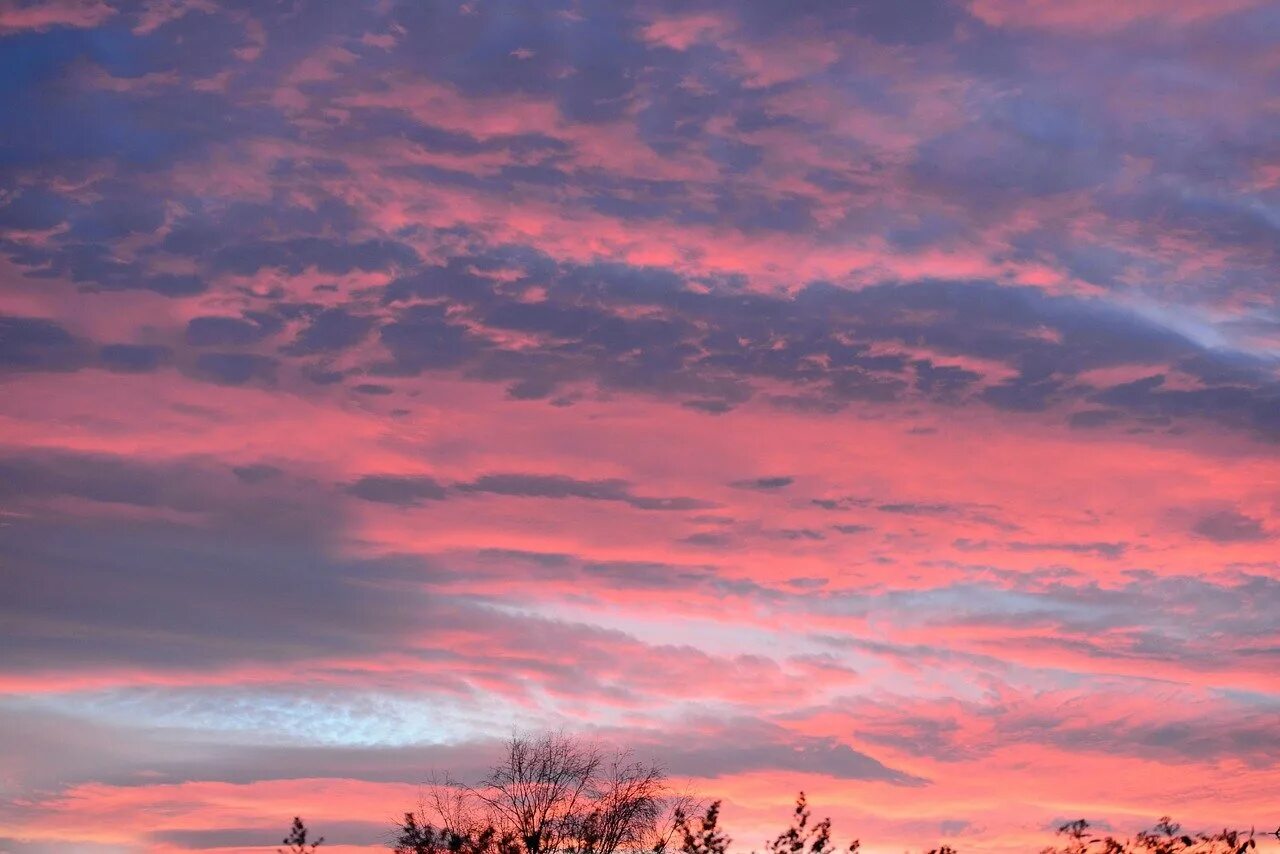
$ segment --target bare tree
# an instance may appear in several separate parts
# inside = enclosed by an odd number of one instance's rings
[[[570,854],[605,854],[653,849],[664,815],[666,796],[665,774],[657,767],[634,761],[624,752],[604,762],[587,793],[589,806],[579,814],[571,816],[562,848]]]
[[[583,821],[599,779],[602,758],[598,747],[577,742],[563,734],[549,734],[535,740],[513,738],[509,741],[506,759],[492,768],[488,777],[471,792],[483,803],[494,826],[510,830],[530,854],[561,851]]]
[[[514,737],[506,744],[503,757],[477,785],[461,784],[447,777],[433,784],[420,804],[418,815],[409,814],[399,826],[398,849],[411,854],[446,852],[457,854],[611,854],[663,850],[675,831],[672,819],[675,800],[668,790],[664,773],[656,766],[638,761],[625,752],[608,755],[599,747],[559,732],[535,738]]]

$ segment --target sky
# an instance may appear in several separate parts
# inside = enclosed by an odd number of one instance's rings
[[[562,729],[662,762],[676,783],[724,801],[724,822],[744,851],[782,829],[796,791],[869,850],[1035,851],[1068,819],[1130,833],[1169,813],[1192,829],[1275,824],[1280,745],[1280,5],[1252,0],[974,0],[741,2],[4,0],[0,19],[0,851],[15,854],[266,850],[302,814],[336,854],[378,850],[433,770],[473,777],[510,733]]]

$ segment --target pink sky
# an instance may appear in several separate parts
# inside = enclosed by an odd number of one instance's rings
[[[0,5],[0,487],[0,853],[269,851],[298,813],[339,852],[384,850],[390,826],[434,769],[472,775],[511,731],[563,728],[664,763],[675,782],[724,801],[724,823],[743,851],[781,830],[796,792],[873,854],[949,845],[976,852],[1037,851],[1059,823],[1081,817],[1126,834],[1169,814],[1193,829],[1274,824],[1280,747],[1280,150],[1280,17],[1269,3],[932,0],[916,3],[263,3],[20,0]]]

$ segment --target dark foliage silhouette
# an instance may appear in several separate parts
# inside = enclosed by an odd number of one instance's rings
[[[832,851],[831,842],[831,818],[825,818],[814,826],[809,824],[811,817],[805,794],[802,790],[798,795],[791,826],[765,846],[770,854],[825,854]],[[860,847],[860,840],[854,840],[846,850],[851,854],[856,854]]]
[[[682,808],[675,811],[675,826],[680,845],[681,854],[724,854],[731,840],[718,828],[720,801],[715,801],[708,806],[701,819],[695,821],[688,816]]]
[[[1109,835],[1101,837],[1089,833],[1090,824],[1084,820],[1078,820],[1062,825],[1057,833],[1066,840],[1063,844],[1044,848],[1041,854],[1244,854],[1256,848],[1255,833],[1224,829],[1215,833],[1184,834],[1179,826],[1166,816],[1161,818],[1153,829],[1141,831],[1131,838],[1121,839]]]
[[[308,844],[309,831],[300,817],[295,817],[288,836],[283,839],[282,843],[289,847],[276,850],[281,854],[314,854],[324,841],[323,836]]]
[[[408,812],[396,829],[397,835],[392,847],[396,854],[519,854],[520,848],[513,837],[507,835],[499,837],[493,828],[486,828],[474,834],[441,829],[420,822],[414,813]]]
[[[637,761],[625,752],[608,755],[597,747],[558,733],[534,738],[514,737],[507,743],[505,755],[477,785],[462,783],[446,778],[431,785],[416,814],[409,812],[398,826],[394,849],[402,854],[614,854],[664,850],[675,831],[675,813],[682,800],[671,794],[662,771],[656,766]]]
[[[430,785],[416,812],[407,812],[395,826],[391,846],[396,854],[677,854],[727,854],[731,839],[720,826],[721,801],[713,801],[700,811],[691,797],[672,794],[661,768],[633,760],[626,751],[608,755],[599,748],[561,733],[532,738],[514,737],[507,743],[505,755],[477,785],[460,783],[447,777]],[[1083,818],[1058,827],[1059,842],[1041,849],[1040,854],[1248,854],[1258,848],[1253,830],[1186,833],[1167,816],[1131,837],[1096,836]],[[789,827],[765,845],[765,854],[835,854],[830,817],[814,823],[804,791],[798,796]],[[314,854],[323,839],[308,843],[308,831],[300,818],[295,818],[281,854]],[[925,854],[958,854],[951,845],[941,845]],[[859,854],[861,842],[855,838],[840,854]]]

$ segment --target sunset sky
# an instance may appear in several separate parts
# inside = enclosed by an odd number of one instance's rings
[[[270,851],[299,813],[340,852],[378,851],[433,769],[474,777],[510,732],[563,728],[662,762],[676,783],[724,800],[724,823],[745,852],[783,828],[796,790],[874,854],[951,844],[966,852],[1036,851],[1062,821],[1082,817],[1127,834],[1168,813],[1193,829],[1276,824],[1280,769],[1280,4],[1255,0],[970,0],[737,2],[0,1],[0,853]]]

